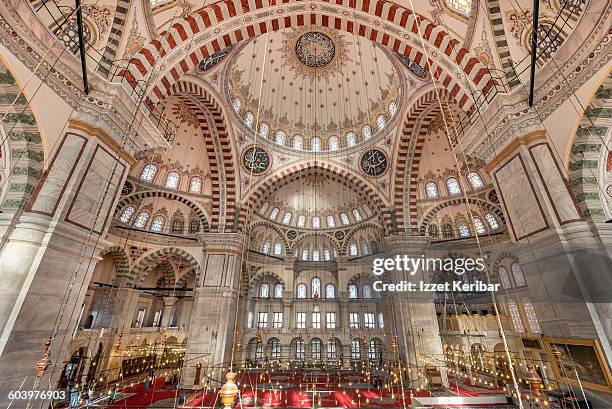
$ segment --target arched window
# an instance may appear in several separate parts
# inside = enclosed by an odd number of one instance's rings
[[[352,299],[356,299],[359,297],[358,292],[358,287],[356,284],[352,283],[353,284],[350,284],[348,289],[349,291],[349,298]]]
[[[325,249],[324,252],[324,260],[326,261],[330,261],[331,259],[331,253],[329,249]]]
[[[353,210],[352,208],[352,213],[357,223],[362,221],[362,217],[358,209],[354,208]]]
[[[501,266],[500,266],[498,271],[500,279],[500,284],[501,282],[503,289],[508,289],[512,287],[511,284],[508,273],[505,267]]]
[[[348,215],[346,213],[342,212],[341,214],[340,212],[340,218],[343,225],[347,225],[351,223],[350,222]]]
[[[269,241],[265,241],[262,247],[262,252],[265,254],[269,254],[271,246],[271,243]]]
[[[438,237],[438,229],[437,225],[433,224],[429,226],[429,236],[432,237]]]
[[[318,216],[314,216],[312,219],[312,227],[317,229],[320,228],[320,217]]]
[[[311,297],[313,298],[320,297],[321,295],[321,282],[320,278],[316,277],[314,277],[311,281]]]
[[[248,111],[245,113],[244,120],[247,126],[252,127],[253,127],[254,121],[255,120],[254,115],[251,111]]]
[[[334,228],[336,225],[335,219],[333,215],[330,215],[326,216],[327,227],[332,228]]]
[[[292,216],[293,215],[289,212],[286,212],[283,217],[282,223],[286,225],[287,225],[291,222]]]
[[[474,230],[480,235],[486,234],[486,229],[480,217],[473,217],[473,220]]]
[[[346,141],[346,145],[349,147],[354,146],[356,143],[356,136],[354,132],[347,132],[345,136]]]
[[[262,283],[260,286],[259,291],[259,297],[262,298],[269,298],[269,284],[265,283]]]
[[[140,180],[147,182],[152,182],[156,174],[158,169],[156,165],[154,164],[148,164],[146,165],[145,165],[142,171],[140,176]]]
[[[322,343],[320,339],[311,339],[311,358],[315,360],[320,360],[321,358],[321,351]]]
[[[278,216],[280,209],[275,207],[276,208],[273,208],[269,216],[270,220],[275,221]]]
[[[368,243],[364,242],[361,245],[362,256],[363,255],[369,255],[370,253],[370,249]]]
[[[312,260],[316,262],[320,261],[320,251],[318,250],[313,250],[312,256]]]
[[[371,299],[372,297],[372,288],[370,285],[366,284],[362,286],[362,295],[364,299]]]
[[[307,260],[309,259],[309,250],[307,249],[303,249],[302,252],[302,260],[306,261]]]
[[[150,231],[159,233],[163,231],[164,226],[165,222],[165,218],[162,216],[155,216],[151,224]]]
[[[182,234],[184,229],[184,223],[182,219],[177,218],[172,221],[171,226],[171,233],[174,234]]]
[[[278,256],[282,254],[282,244],[279,242],[278,242],[274,244],[274,255]]]
[[[190,179],[190,192],[195,193],[201,193],[203,184],[202,182],[202,178],[198,177],[199,176],[195,176]]]
[[[137,216],[134,222],[134,227],[141,229],[143,229],[146,225],[150,216],[148,212],[144,211],[141,211]]]
[[[279,130],[275,132],[275,143],[279,145],[285,145],[286,135],[285,131]],[[294,146],[295,144],[295,137],[294,139]]]
[[[434,199],[438,197],[438,190],[437,183],[432,181],[426,183],[425,187],[427,199]]]
[[[377,118],[377,124],[379,129],[383,129],[385,127],[386,123],[386,119],[384,115],[382,114],[380,114]]]
[[[307,298],[307,288],[305,284],[301,283],[297,285],[296,292],[296,297],[300,299],[304,299]]]
[[[276,283],[274,287],[274,298],[283,298],[284,286],[282,283]]]
[[[121,223],[129,223],[136,209],[134,206],[128,206],[123,210],[119,219]]]
[[[471,235],[469,227],[464,223],[460,223],[457,228],[458,233],[461,238],[469,237]]]
[[[450,9],[467,17],[469,17],[471,9],[472,0],[445,0],[446,4]]]
[[[393,101],[391,102],[390,102],[388,106],[388,110],[391,116],[392,116],[396,113],[397,109],[397,103]]]
[[[360,359],[361,357],[361,344],[359,339],[353,339],[351,342],[351,359],[356,360]]]
[[[447,223],[442,225],[442,232],[443,238],[452,238],[453,236],[453,230],[452,225]]]
[[[358,248],[356,244],[355,243],[351,243],[349,246],[349,254],[352,256],[357,256],[358,254]]]
[[[168,173],[166,178],[165,187],[169,189],[177,189],[179,185],[180,178],[180,174],[176,171],[172,171]]]
[[[330,283],[331,284],[327,284],[325,288],[325,298],[330,299],[334,299],[335,297],[335,287],[334,285]]]
[[[317,137],[313,137],[311,140],[311,150],[314,152],[319,152],[321,148],[321,139]]]
[[[524,328],[521,317],[519,312],[518,307],[515,303],[510,303],[509,306],[510,313],[515,331],[522,333],[524,332]]]
[[[461,190],[460,185],[457,179],[452,177],[446,180],[446,182],[449,195],[457,195],[461,194]]]
[[[268,341],[270,353],[270,357],[273,359],[280,359],[281,355],[281,345],[280,340],[276,338],[273,338]]]
[[[259,214],[265,214],[269,206],[269,202],[264,202],[261,207],[259,212],[261,213]]]
[[[294,135],[293,138],[292,145],[294,149],[301,150],[303,147],[303,139],[301,135]]]
[[[527,319],[531,332],[538,333],[540,332],[540,329],[538,321],[532,304],[530,303],[524,303],[524,308]]]
[[[485,219],[489,225],[491,229],[491,230],[495,230],[499,228],[499,225],[497,220],[495,216],[491,213],[486,213],[484,217],[485,217]]]
[[[238,112],[240,110],[241,106],[241,100],[239,98],[235,97],[234,99],[233,97],[232,104],[233,108]]]
[[[372,130],[370,126],[368,125],[364,125],[362,129],[362,135],[364,139],[365,140],[370,139],[372,135]]]
[[[305,225],[306,218],[305,215],[298,215],[297,222],[297,227],[303,228]]]
[[[304,360],[305,356],[304,340],[297,340],[295,344],[295,358],[298,360]]]
[[[328,140],[329,151],[335,151],[339,149],[339,141],[337,136],[331,136]]]
[[[270,127],[268,123],[266,122],[261,122],[259,126],[259,135],[264,138],[267,138],[268,134],[269,136]]]
[[[364,203],[363,208],[367,217],[371,217],[373,213],[369,206],[366,203],[365,205]]]
[[[369,344],[368,353],[368,358],[371,359],[377,359],[378,355],[379,355],[380,345],[380,341],[375,339],[372,339]]]
[[[466,176],[469,182],[473,189],[478,189],[483,187],[484,185],[483,181],[479,174],[476,172],[469,172]]]
[[[256,346],[255,359],[259,360],[262,359],[263,359],[264,353],[264,349],[262,344],[260,343],[259,342]]]
[[[327,341],[326,349],[326,353],[327,359],[333,360],[337,358],[337,344],[335,339],[331,339]]]
[[[519,264],[515,263],[514,262],[511,266],[511,270],[515,283],[517,287],[522,287],[526,286],[526,283],[522,269]]]
[[[200,224],[198,220],[196,219],[192,219],[189,224],[189,233],[192,234],[198,233],[200,229]]]

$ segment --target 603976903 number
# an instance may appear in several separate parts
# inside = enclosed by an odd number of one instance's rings
[[[38,400],[62,400],[66,398],[66,391],[62,390],[17,390],[8,392],[8,398],[12,400],[31,400],[29,399]]]

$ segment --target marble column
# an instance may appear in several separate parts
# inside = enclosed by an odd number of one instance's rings
[[[4,374],[0,380],[0,406],[6,406],[8,391],[18,388],[31,389],[35,381],[35,362],[42,357],[44,340],[52,335],[51,364],[39,384],[55,389],[63,366],[63,361],[73,351],[65,351],[77,323],[88,284],[100,251],[106,244],[103,239],[108,227],[123,183],[133,159],[106,132],[77,121],[70,121],[67,130],[50,157],[49,164],[26,206],[15,214],[4,213],[0,215],[0,313],[0,371]]]
[[[212,366],[218,368],[216,374],[223,373],[228,370],[232,354],[234,335],[234,329],[239,299],[238,293],[240,283],[241,263],[244,238],[243,234],[229,233],[213,233],[204,235],[205,249],[194,293],[193,309],[189,328],[187,348],[182,380],[186,388],[191,388],[197,365],[200,361],[205,368]],[[240,360],[240,354],[236,353],[235,359]]]

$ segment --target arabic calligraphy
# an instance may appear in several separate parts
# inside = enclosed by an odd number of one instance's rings
[[[232,45],[214,53],[210,56],[201,61],[199,65],[199,71],[207,71],[213,68],[226,56],[232,51],[233,45]]]
[[[363,154],[361,158],[360,163],[361,168],[367,175],[372,176],[378,176],[382,174],[386,171],[388,165],[388,161],[386,156],[381,150],[377,149],[370,149]]]
[[[254,174],[261,174],[265,172],[270,166],[270,158],[268,154],[264,149],[257,147],[253,146],[245,150],[243,157],[243,164],[247,170],[251,171]]]

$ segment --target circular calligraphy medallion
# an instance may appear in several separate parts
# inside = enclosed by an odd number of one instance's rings
[[[243,164],[246,169],[254,174],[258,175],[263,173],[269,169],[271,160],[268,153],[262,148],[253,146],[246,149],[243,155]]]
[[[299,60],[308,67],[315,68],[320,68],[330,63],[333,59],[336,52],[336,48],[331,38],[322,32],[315,31],[313,32],[307,32],[299,37],[295,44],[295,52]]]
[[[363,172],[370,176],[374,176],[374,177],[382,175],[387,170],[388,166],[388,160],[385,154],[381,150],[377,149],[370,149],[363,153],[360,159],[360,166]]]

